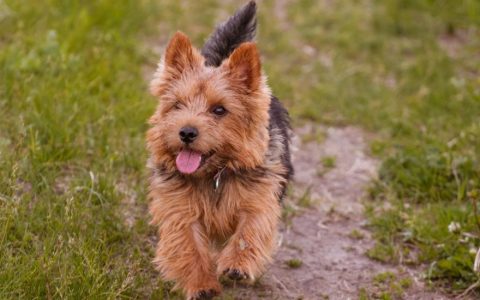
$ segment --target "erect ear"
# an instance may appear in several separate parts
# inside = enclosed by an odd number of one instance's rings
[[[239,84],[249,92],[257,90],[259,88],[261,80],[261,64],[259,54],[255,43],[249,42],[240,45],[230,56],[226,64],[229,71],[230,77],[234,82]]]
[[[185,70],[194,68],[202,64],[202,58],[198,50],[193,47],[189,39],[186,35],[181,32],[177,32],[172,38],[167,46],[164,58],[164,65],[167,71],[172,71],[176,72],[180,74]]]
[[[203,58],[197,49],[193,47],[188,37],[184,34],[178,31],[171,39],[167,47],[164,55],[156,71],[150,84],[150,90],[152,95],[159,96],[167,89],[171,81],[179,78],[184,71],[194,69],[203,65]]]

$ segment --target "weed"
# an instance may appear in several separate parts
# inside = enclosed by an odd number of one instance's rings
[[[321,159],[323,167],[326,169],[331,169],[335,167],[336,163],[336,158],[333,156],[325,156]]]
[[[298,199],[297,204],[301,207],[307,208],[312,206],[313,205],[313,201],[311,197],[311,187],[307,188],[300,198]]]
[[[390,272],[385,272],[377,274],[373,277],[373,281],[379,284],[381,284],[393,281],[396,279],[396,275],[394,273]]]
[[[351,231],[349,235],[350,238],[360,240],[364,238],[366,236],[363,233],[355,229]]]
[[[362,300],[368,300],[370,299],[368,295],[368,293],[365,288],[361,288],[359,292],[359,298],[357,299]]]
[[[410,287],[412,283],[412,279],[410,277],[403,275],[396,275],[395,273],[387,271],[375,275],[372,280],[373,282],[373,286],[371,290],[365,293],[366,299],[374,298],[372,299],[401,299],[406,289]]]
[[[303,261],[299,259],[293,258],[295,259],[290,259],[285,262],[286,265],[291,268],[294,269],[300,268],[303,264]]]

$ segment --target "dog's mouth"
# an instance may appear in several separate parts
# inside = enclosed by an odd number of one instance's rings
[[[205,154],[189,148],[184,148],[177,154],[176,161],[176,165],[178,170],[182,173],[187,174],[191,174],[195,172],[202,167],[209,158],[213,155],[212,151]]]

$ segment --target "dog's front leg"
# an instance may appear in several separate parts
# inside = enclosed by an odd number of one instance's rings
[[[275,246],[276,242],[277,225],[280,212],[280,207],[276,199],[272,199],[273,203],[254,210],[245,210],[240,213],[239,221],[236,231],[229,240],[226,246],[221,252],[217,262],[217,275],[226,275],[233,279],[253,279],[264,271],[265,264],[271,260],[271,255]]]
[[[219,294],[221,289],[217,279],[211,258],[209,253],[208,242],[201,224],[196,221],[189,221],[189,218],[175,216],[177,217],[164,220],[159,228],[159,240],[156,252],[155,262],[166,279],[176,281],[177,287],[181,287],[184,291],[188,299],[209,299],[214,296]]]

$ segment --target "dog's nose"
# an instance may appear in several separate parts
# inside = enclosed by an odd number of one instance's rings
[[[179,134],[181,141],[187,144],[193,142],[196,138],[198,135],[198,130],[194,127],[187,126],[180,129]]]

